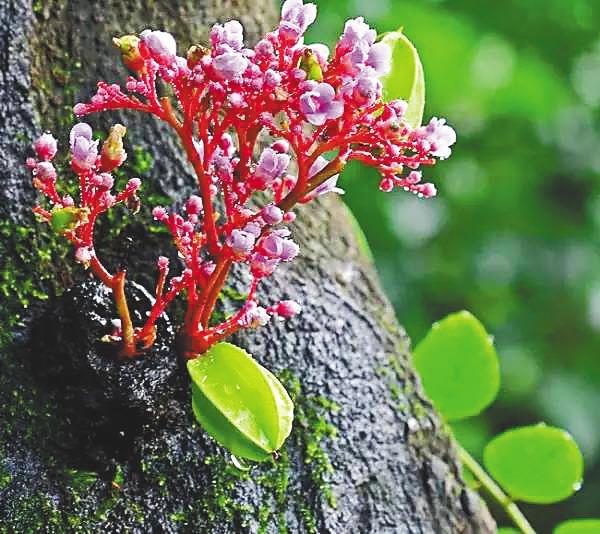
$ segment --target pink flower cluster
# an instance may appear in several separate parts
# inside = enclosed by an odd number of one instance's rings
[[[305,45],[303,35],[316,16],[316,6],[299,0],[288,0],[283,4],[280,25],[251,48],[245,47],[242,25],[237,20],[215,25],[210,34],[210,48],[191,46],[184,57],[178,55],[176,42],[170,33],[147,29],[138,36],[129,35],[113,39],[131,73],[124,87],[100,81],[91,101],[74,106],[77,116],[113,109],[130,109],[151,114],[168,123],[177,134],[198,179],[198,195],[191,196],[181,213],[157,206],[152,215],[169,229],[182,261],[181,274],[171,279],[168,292],[162,295],[169,268],[167,259],[160,257],[156,301],[147,325],[133,332],[146,340],[156,319],[176,293],[185,292],[188,303],[183,336],[187,354],[194,356],[239,329],[263,325],[274,315],[287,318],[301,311],[297,303],[288,300],[262,307],[257,294],[260,281],[274,272],[279,263],[291,261],[300,251],[286,226],[295,220],[294,206],[328,193],[344,193],[336,184],[340,173],[349,161],[357,160],[376,168],[381,174],[380,190],[389,191],[397,187],[426,198],[437,194],[433,184],[422,182],[420,167],[448,157],[457,136],[442,118],[413,129],[403,120],[408,104],[400,100],[383,102],[381,77],[390,71],[391,53],[389,46],[376,40],[376,32],[360,18],[348,21],[334,51],[322,44]],[[88,126],[80,122],[71,132],[72,168],[80,178],[81,196],[79,207],[86,214],[65,234],[77,245],[76,260],[94,266],[93,225],[97,216],[117,202],[126,202],[139,187],[139,181],[132,180],[126,190],[113,196],[110,170],[124,161],[118,145],[125,128],[117,127],[111,143],[105,141],[100,156]],[[236,314],[216,326],[209,322],[217,299],[234,262],[247,265],[251,278],[246,302]],[[73,200],[55,192],[56,173],[50,161],[56,152],[55,140],[46,133],[34,145],[40,161],[31,162],[36,185],[57,208],[73,206]],[[157,83],[160,78],[172,90],[160,96]],[[42,217],[50,221],[52,213],[36,207]]]

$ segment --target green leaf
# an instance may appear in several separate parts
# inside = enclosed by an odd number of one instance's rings
[[[415,128],[421,125],[425,102],[425,85],[423,68],[417,50],[404,34],[400,31],[386,33],[381,37],[381,42],[386,44],[392,49],[392,67],[390,73],[381,78],[383,86],[383,96],[385,101],[400,99],[407,101],[408,107],[404,117],[405,121],[410,127]]]
[[[489,472],[513,499],[533,503],[544,504],[556,502],[567,498],[580,487],[583,473],[583,458],[573,438],[565,430],[541,424],[508,430],[494,438],[484,449],[484,464]]]
[[[499,386],[499,364],[492,340],[481,323],[469,312],[463,311],[450,315],[434,325],[424,339],[416,348],[413,357],[415,366],[421,378],[425,391],[440,413],[449,421],[458,420],[478,414],[495,399]]]
[[[496,534],[520,534],[521,531],[511,527],[499,527]]]
[[[63,208],[54,208],[51,213],[51,220],[50,222],[52,229],[58,233],[63,233],[75,229],[80,224],[86,222],[87,218],[87,210],[82,208],[68,207]]]
[[[293,404],[285,389],[275,376],[255,361],[245,350],[228,343],[219,343],[211,348],[207,353],[195,359],[188,361],[187,367],[192,381],[192,406],[195,417],[205,430],[217,441],[237,456],[257,461],[265,460],[281,447],[291,430],[293,418]]]
[[[600,533],[600,519],[593,519],[575,519],[566,521],[560,524],[554,529],[553,534],[596,534]]]

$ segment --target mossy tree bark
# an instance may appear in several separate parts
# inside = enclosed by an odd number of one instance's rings
[[[66,450],[61,432],[70,433],[55,392],[49,392],[33,378],[24,341],[31,334],[27,326],[37,310],[52,308],[53,302],[37,304],[22,314],[22,322],[6,321],[17,339],[1,347],[0,526],[9,531],[196,532],[264,531],[373,532],[489,532],[495,528],[485,507],[463,482],[449,436],[421,390],[409,361],[409,342],[380,289],[373,266],[360,250],[344,205],[333,197],[303,210],[293,232],[301,247],[301,258],[283,268],[261,290],[272,298],[294,298],[304,304],[303,314],[291,321],[273,324],[235,340],[282,377],[297,399],[296,427],[280,460],[241,474],[193,422],[184,379],[159,418],[144,424],[126,456],[104,457],[105,465],[81,466],[85,454]],[[277,7],[272,0],[107,0],[103,2],[75,0],[0,0],[0,213],[4,235],[2,268],[12,309],[38,295],[21,295],[11,284],[39,283],[52,294],[53,283],[43,281],[42,265],[23,242],[30,234],[13,230],[20,224],[34,224],[27,209],[34,195],[22,164],[33,136],[46,128],[60,132],[63,148],[73,102],[91,94],[95,80],[120,81],[125,73],[111,44],[111,37],[149,27],[171,30],[182,44],[206,41],[209,24],[235,17],[242,21],[250,40],[272,27]],[[190,170],[171,132],[151,118],[122,113],[96,117],[91,120],[104,130],[117,121],[127,125],[129,142],[150,153],[154,162],[148,178],[175,200],[187,196],[194,188]],[[153,274],[142,252],[131,260],[133,278],[143,283]],[[160,247],[168,245],[160,240],[149,245],[143,240],[137,250]],[[71,280],[71,273],[59,272],[63,280]]]

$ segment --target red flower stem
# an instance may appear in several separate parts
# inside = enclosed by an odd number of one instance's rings
[[[187,126],[183,126],[176,116],[169,98],[164,96],[160,101],[165,114],[165,119],[174,129],[177,133],[184,147],[186,154],[196,173],[203,203],[204,215],[203,221],[207,238],[209,251],[213,256],[217,255],[220,249],[217,234],[214,211],[210,190],[210,184],[211,180],[209,174],[205,172],[201,161],[193,142],[191,128],[191,123]]]
[[[207,295],[202,310],[200,320],[200,324],[203,328],[207,328],[209,321],[214,309],[216,302],[226,280],[232,263],[232,259],[224,259],[219,269],[215,269],[216,276],[214,282]]]
[[[135,334],[124,290],[125,285],[126,271],[121,271],[112,276],[94,254],[90,261],[90,268],[95,276],[103,283],[112,290],[116,308],[121,321],[122,339],[123,345],[121,351],[122,356],[132,357],[137,355],[135,339]]]
[[[122,344],[121,354],[126,357],[133,357],[137,354],[135,334],[125,294],[125,281],[126,271],[120,271],[113,276],[113,284],[112,288],[117,310],[121,320]]]

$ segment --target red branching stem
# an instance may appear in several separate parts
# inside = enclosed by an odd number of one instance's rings
[[[428,125],[411,128],[405,121],[407,103],[398,100],[384,103],[380,77],[387,69],[384,49],[374,44],[362,21],[348,21],[344,35],[328,59],[323,46],[306,46],[296,28],[302,28],[313,7],[302,6],[282,10],[283,23],[251,49],[244,48],[238,25],[216,25],[210,36],[212,48],[192,47],[185,58],[178,55],[173,37],[163,32],[144,31],[140,36],[126,36],[115,41],[132,73],[125,87],[100,81],[90,102],[75,105],[76,115],[123,108],[151,114],[170,125],[177,135],[196,176],[199,195],[191,195],[180,212],[155,206],[152,216],[167,226],[184,267],[181,275],[169,278],[168,258],[159,258],[154,301],[144,325],[133,326],[125,295],[125,270],[112,274],[98,260],[94,246],[94,225],[99,216],[116,204],[123,203],[135,213],[141,203],[136,195],[141,181],[133,178],[121,192],[112,193],[115,180],[110,173],[125,161],[122,139],[126,127],[116,124],[99,151],[88,124],[77,124],[70,133],[71,167],[79,179],[79,201],[56,192],[57,173],[51,162],[56,152],[56,140],[47,134],[35,142],[38,159],[28,158],[27,165],[33,172],[35,187],[47,198],[52,209],[34,208],[35,213],[74,243],[76,261],[89,266],[94,275],[112,290],[121,322],[122,355],[131,357],[150,347],[156,336],[156,322],[176,295],[185,291],[188,304],[181,336],[185,356],[195,357],[240,328],[253,328],[267,323],[273,314],[289,319],[301,309],[297,302],[283,301],[262,307],[256,295],[259,280],[272,274],[279,264],[293,260],[299,250],[286,226],[297,217],[292,208],[327,193],[340,192],[336,179],[347,163],[355,159],[375,168],[381,173],[380,189],[388,192],[398,187],[422,197],[435,196],[434,184],[422,183],[420,167],[448,157],[456,135],[443,119],[432,119]],[[211,326],[214,309],[235,263],[246,266],[253,278],[245,303],[231,318]],[[274,138],[269,146],[256,149],[262,133]],[[159,79],[171,89],[159,96]]]

